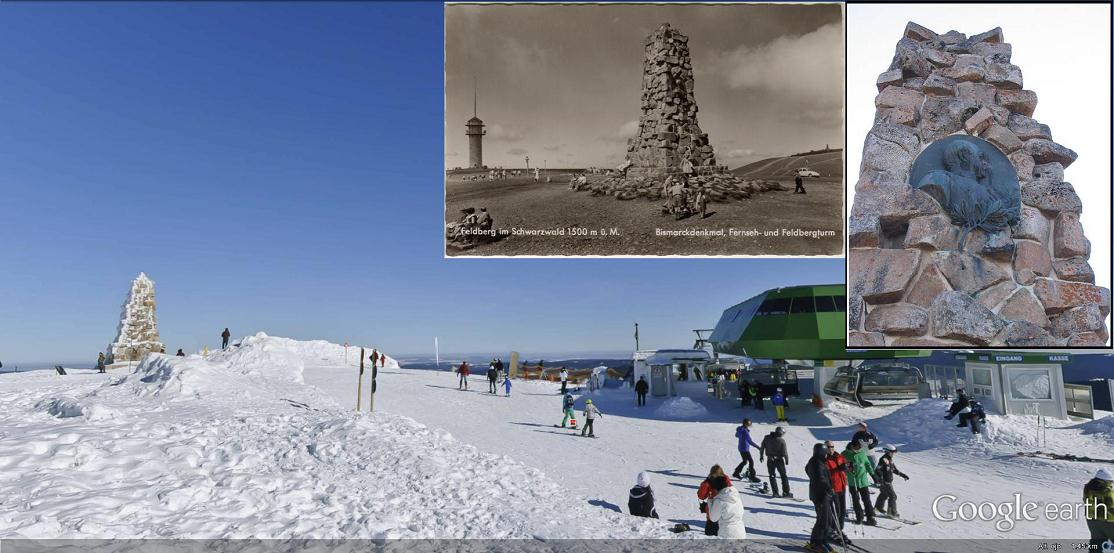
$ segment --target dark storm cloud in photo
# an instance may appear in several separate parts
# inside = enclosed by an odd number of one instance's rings
[[[734,167],[762,158],[843,144],[843,43],[842,8],[838,5],[711,5],[593,4],[498,5],[452,4],[446,6],[446,152],[468,151],[464,122],[473,115],[473,83],[478,91],[478,115],[488,126],[484,142],[484,163],[489,166],[522,167],[525,154],[540,163],[549,157],[579,166],[615,166],[625,158],[625,140],[638,132],[644,38],[665,21],[689,37],[700,123],[716,150],[719,162]],[[445,157],[448,168],[467,164],[459,156]]]

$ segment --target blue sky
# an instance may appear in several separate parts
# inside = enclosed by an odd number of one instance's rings
[[[769,287],[799,283],[843,282],[843,260],[649,260],[443,259],[441,241],[443,213],[443,17],[440,3],[3,3],[0,7],[0,200],[0,275],[0,362],[90,360],[113,339],[120,308],[132,277],[144,270],[156,282],[161,335],[169,350],[215,345],[224,326],[239,336],[262,330],[274,335],[363,343],[399,353],[429,352],[437,335],[445,352],[620,350],[632,346],[632,322],[640,322],[643,347],[691,345],[691,329],[712,326],[723,308]]]

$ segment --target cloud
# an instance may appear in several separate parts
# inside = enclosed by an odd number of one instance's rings
[[[506,126],[499,124],[492,124],[487,127],[487,132],[486,139],[493,141],[511,143],[521,141],[530,128],[522,128],[511,126]]]
[[[505,153],[508,155],[519,156],[528,154],[530,152],[526,149],[522,148],[512,148]]]
[[[783,36],[764,44],[756,46],[743,45],[733,50],[715,54],[707,72],[725,79],[730,88],[776,95],[790,102],[803,104],[812,109],[843,106],[844,56],[842,26],[836,22],[821,27],[813,32],[798,36]]]
[[[631,120],[624,123],[613,133],[599,138],[598,140],[606,142],[611,142],[626,143],[628,139],[637,136],[639,128],[639,124],[638,120]]]

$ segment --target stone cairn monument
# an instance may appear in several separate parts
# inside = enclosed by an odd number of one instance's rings
[[[849,224],[849,346],[1103,346],[1109,335],[1104,321],[1111,307],[1110,289],[1097,286],[1088,259],[1091,248],[1080,223],[1082,203],[1064,174],[1078,154],[1053,141],[1050,127],[1032,118],[1037,102],[1036,92],[1024,90],[1021,69],[1011,63],[1011,49],[1000,28],[969,37],[954,30],[941,35],[910,21],[889,68],[878,77],[875,124],[867,136]]]
[[[142,271],[133,281],[130,290],[123,306],[116,339],[109,345],[106,357],[109,363],[136,361],[143,357],[146,353],[163,351],[164,345],[160,340],[155,309],[154,283]]]
[[[681,174],[683,161],[687,158],[693,167],[689,183],[691,187],[704,189],[712,202],[748,198],[753,193],[774,189],[783,189],[780,184],[772,181],[747,181],[729,174],[725,166],[716,165],[715,152],[698,124],[693,75],[687,37],[665,22],[647,38],[644,49],[642,91],[638,135],[628,140],[624,174],[593,182],[577,190],[589,190],[595,194],[611,195],[623,201],[640,197],[656,200],[662,197],[661,185],[667,176]]]

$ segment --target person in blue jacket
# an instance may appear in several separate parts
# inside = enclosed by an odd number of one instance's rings
[[[778,422],[788,422],[785,416],[785,409],[788,404],[787,399],[784,394],[783,390],[779,387],[771,398],[771,402],[775,407]]]
[[[743,469],[749,465],[746,474],[749,481],[755,483],[760,482],[756,475],[754,460],[750,451],[751,447],[758,449],[761,447],[753,441],[750,435],[750,428],[752,424],[749,418],[745,418],[743,422],[736,430],[736,436],[738,439],[738,448],[742,460],[733,473],[734,479],[741,479]]]
[[[505,397],[509,397],[511,391],[512,383],[510,379],[509,375],[504,376],[503,385],[505,389]]]

